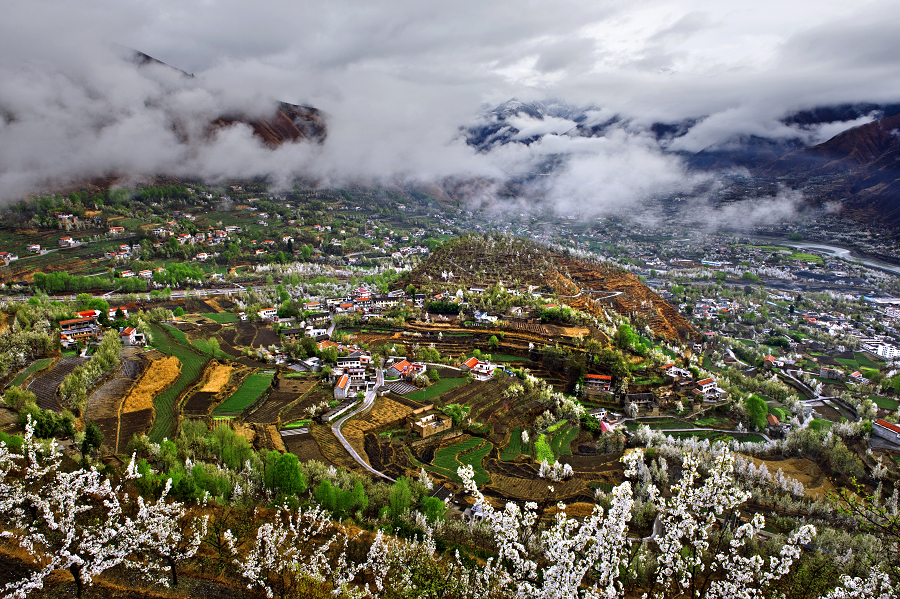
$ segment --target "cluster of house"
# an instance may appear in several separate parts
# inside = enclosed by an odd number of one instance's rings
[[[163,227],[159,227],[152,229],[152,233],[158,238],[165,239],[174,236],[180,245],[206,244],[211,246],[221,244],[228,240],[231,233],[240,232],[240,227],[236,226],[227,226],[222,229],[211,229],[206,232],[199,232],[193,235],[185,232],[180,233],[176,233],[173,228],[175,223],[170,221]],[[162,247],[162,241],[152,244],[156,247]]]
[[[105,329],[99,322],[102,312],[96,309],[77,312],[74,319],[59,321],[60,331],[60,341],[64,350],[80,342],[86,343],[92,340],[97,340]],[[133,326],[120,327],[119,333],[122,344],[130,346],[146,344],[146,339],[143,333],[138,332]],[[124,308],[110,308],[107,316],[110,320],[115,319],[117,311],[121,309],[126,318],[128,310]]]
[[[140,244],[134,244],[130,246],[127,244],[121,244],[116,250],[104,253],[104,259],[120,259],[125,260],[130,259],[140,251]]]
[[[9,264],[9,262],[19,259],[18,255],[13,253],[8,252],[0,252],[0,258],[5,264]]]

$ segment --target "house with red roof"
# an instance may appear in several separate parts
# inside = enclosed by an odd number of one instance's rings
[[[895,444],[900,445],[900,426],[893,424],[881,419],[880,419],[873,422],[872,434],[873,434]]]
[[[610,375],[586,374],[584,378],[584,388],[587,393],[599,393],[610,392],[612,380]]]

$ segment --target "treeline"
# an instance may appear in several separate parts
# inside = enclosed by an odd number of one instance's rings
[[[203,270],[196,266],[191,266],[186,264],[174,262],[166,265],[165,270],[161,271],[155,271],[152,276],[154,282],[173,286],[177,286],[189,280],[202,281],[204,276]]]
[[[118,332],[114,330],[110,330],[105,333],[101,342],[91,359],[83,365],[77,367],[63,380],[58,389],[58,393],[67,404],[76,414],[80,414],[84,409],[88,395],[95,382],[107,372],[119,365],[122,346]]]
[[[49,294],[70,293],[79,293],[97,290],[119,290],[125,293],[147,292],[147,281],[137,278],[125,278],[111,279],[105,276],[95,276],[95,277],[72,275],[67,272],[38,273],[34,273],[34,287]]]

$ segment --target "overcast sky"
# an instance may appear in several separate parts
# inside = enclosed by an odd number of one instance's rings
[[[5,3],[0,33],[0,194],[7,199],[74,177],[110,173],[148,175],[158,172],[202,175],[212,180],[265,173],[283,182],[299,171],[328,183],[404,178],[430,180],[456,174],[499,179],[522,170],[547,153],[572,155],[566,179],[550,185],[545,193],[561,202],[579,198],[600,207],[623,205],[694,182],[677,157],[663,152],[639,128],[652,122],[707,117],[672,149],[696,151],[736,134],[797,135],[777,120],[788,111],[841,102],[900,102],[900,1],[762,0],[745,6],[719,1],[484,1],[425,2],[408,0],[307,2],[302,0],[251,2],[244,0],[15,0]],[[458,128],[474,121],[486,108],[514,97],[524,100],[553,98],[630,118],[633,126],[597,140],[566,138],[566,123],[543,124],[548,134],[541,143],[477,155],[459,139]],[[229,110],[266,112],[276,100],[319,107],[328,115],[328,141],[320,148],[301,145],[270,151],[260,145],[239,126],[209,141],[185,143],[183,133],[200,134],[203,120]],[[134,48],[195,75],[189,82],[163,69],[135,70],[122,61],[117,45]],[[861,120],[805,133],[814,144]]]

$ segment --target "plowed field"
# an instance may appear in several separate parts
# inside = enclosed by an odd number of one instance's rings
[[[89,358],[73,356],[68,356],[62,358],[49,370],[32,381],[28,386],[28,390],[34,392],[37,399],[36,403],[41,409],[62,412],[63,406],[56,390],[64,378],[78,366],[85,363]]]

